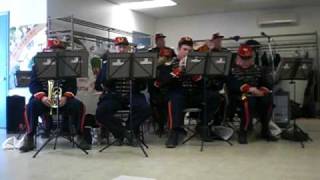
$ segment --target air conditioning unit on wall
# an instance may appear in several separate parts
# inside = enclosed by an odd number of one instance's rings
[[[268,27],[283,26],[287,26],[298,25],[298,16],[297,14],[287,13],[288,14],[282,13],[278,13],[276,14],[268,14],[260,16],[257,21],[258,26],[263,27]]]

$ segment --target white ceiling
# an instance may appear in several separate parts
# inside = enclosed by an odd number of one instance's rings
[[[176,6],[170,7],[154,8],[152,9],[136,10],[143,13],[157,18],[161,18],[179,16],[184,16],[200,14],[213,13],[226,12],[239,11],[252,10],[269,9],[288,8],[292,8],[302,6],[311,6],[320,5],[320,0],[172,0],[179,4]],[[146,1],[144,0],[107,0],[116,3],[131,2],[140,1]]]

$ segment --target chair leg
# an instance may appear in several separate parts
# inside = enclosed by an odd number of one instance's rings
[[[189,113],[188,122],[188,127],[186,128],[187,130],[188,131],[192,133],[192,134],[183,141],[182,144],[185,144],[186,143],[198,135],[198,134],[197,130],[194,130],[190,128],[192,119]],[[198,118],[200,119],[200,114],[199,112]]]
[[[110,144],[110,132],[108,131],[106,131],[107,144]]]
[[[182,144],[184,144],[194,138],[197,134],[198,133],[195,133],[193,134],[187,138],[187,139],[182,142]]]
[[[147,149],[150,148],[146,145],[145,140],[144,133],[144,129],[143,124],[140,128],[141,130],[139,135],[140,137],[139,138],[143,146],[144,145]]]
[[[144,141],[144,128],[142,124],[141,128],[140,135],[141,140]]]
[[[75,146],[75,141],[74,137],[76,136],[72,135],[71,137],[72,141],[72,148],[76,147]]]
[[[54,146],[53,148],[55,151],[56,148],[58,137],[57,135],[55,138]]]
[[[37,146],[37,136],[35,132],[34,139],[34,144],[36,148]]]

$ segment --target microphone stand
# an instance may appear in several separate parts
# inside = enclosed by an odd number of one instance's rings
[[[271,68],[272,74],[272,84],[274,84],[275,80],[275,69],[274,64],[275,66],[274,59],[275,61],[274,56],[272,45],[272,41],[273,41],[272,37],[268,35],[263,32],[260,34],[268,39],[268,44],[267,42],[269,52],[269,56],[272,58],[270,58],[271,60],[272,70]]]
[[[274,87],[276,79],[275,67],[273,66],[275,65],[274,60],[274,55],[272,45],[273,38],[272,40],[271,36],[267,35],[267,34],[263,32],[260,34],[268,39],[268,44],[267,42],[269,53],[269,54],[271,61],[272,69],[271,67],[272,79],[272,87],[271,91],[274,92]],[[272,101],[274,100],[274,93],[271,93]],[[272,113],[272,120],[274,120],[274,113]]]

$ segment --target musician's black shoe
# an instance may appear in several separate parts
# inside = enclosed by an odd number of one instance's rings
[[[189,133],[183,128],[176,128],[175,131],[179,134],[177,135],[184,136],[185,136]]]
[[[138,143],[135,137],[134,138],[135,134],[133,133],[131,132],[133,131],[128,130],[126,132],[125,130],[124,136],[127,141],[126,140],[126,144],[130,146],[137,147],[138,145]]]
[[[275,136],[270,133],[263,133],[265,134],[261,134],[261,138],[267,140],[265,141],[269,141],[274,142],[279,140],[279,138]]]
[[[26,135],[24,140],[23,141],[23,145],[19,148],[20,152],[27,152],[31,151],[35,149],[34,139],[33,135]]]
[[[77,143],[79,144],[80,148],[84,149],[85,150],[90,150],[91,149],[91,145],[87,141],[85,138],[80,136],[80,137],[77,138]]]
[[[85,141],[81,141],[81,143],[79,145],[82,149],[87,150],[91,150],[91,145]]]
[[[170,130],[168,138],[166,142],[166,147],[169,148],[175,148],[178,144],[178,132],[177,132],[174,130]]]
[[[140,131],[137,132],[136,130],[133,135],[133,133],[130,133],[129,138],[127,138],[127,145],[130,146],[134,147],[138,147],[138,143],[139,143],[137,139],[138,138],[140,137]]]
[[[138,143],[139,143],[137,139],[138,138],[130,138],[132,139],[128,140],[127,145],[130,146],[134,147],[138,147]]]
[[[118,138],[115,140],[118,141],[113,144],[115,146],[122,146],[124,143],[124,138]]]
[[[239,144],[248,144],[247,137],[247,132],[241,131],[239,133],[238,140]]]

